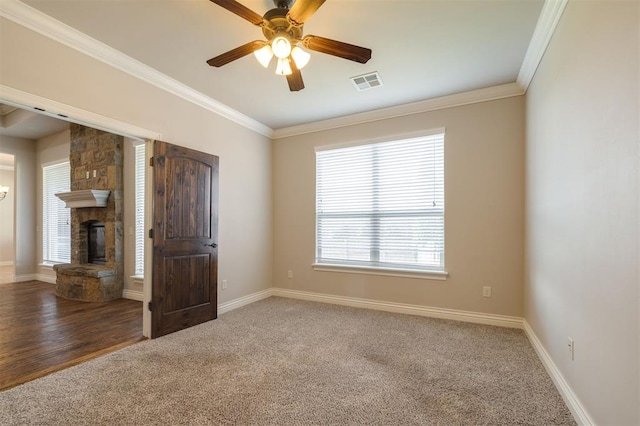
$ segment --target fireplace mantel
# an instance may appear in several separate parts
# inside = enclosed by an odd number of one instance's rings
[[[101,207],[106,207],[110,191],[108,190],[87,189],[85,190],[78,190],[61,193],[56,193],[55,195],[66,203],[65,208],[72,208]]]

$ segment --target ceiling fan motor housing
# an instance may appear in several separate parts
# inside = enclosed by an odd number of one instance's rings
[[[290,9],[290,7],[293,2],[293,0],[274,0],[274,3],[277,9],[278,8]]]
[[[279,7],[267,11],[263,17],[265,21],[269,21],[269,25],[263,25],[262,30],[264,35],[267,40],[271,41],[275,36],[283,33],[287,34],[292,44],[302,39],[303,29],[303,25],[296,26],[291,23],[287,18],[288,9]]]

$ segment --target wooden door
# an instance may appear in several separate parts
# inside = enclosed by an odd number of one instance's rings
[[[218,192],[218,157],[159,141],[155,141],[153,159],[154,173],[153,220],[153,265],[151,319],[152,339],[217,318],[217,252]]]

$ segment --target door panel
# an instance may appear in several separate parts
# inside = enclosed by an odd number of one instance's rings
[[[154,146],[154,197],[153,208],[154,226],[153,251],[152,338],[182,329],[217,318],[217,247],[218,195],[218,157],[163,142],[155,141]]]
[[[165,314],[181,310],[189,307],[207,303],[210,296],[209,275],[204,272],[210,269],[210,260],[208,255],[199,255],[197,256],[183,256],[165,257],[165,263],[164,267],[165,275],[165,287],[166,291],[165,300]]]
[[[173,190],[167,192],[167,220],[168,218],[166,239],[203,238],[208,238],[211,234],[209,218],[211,213],[210,193],[204,188],[210,188],[212,180],[212,170],[211,165],[183,158],[170,159],[167,169],[167,182]]]

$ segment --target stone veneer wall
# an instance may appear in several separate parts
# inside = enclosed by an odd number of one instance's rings
[[[121,298],[124,282],[123,231],[123,137],[76,124],[71,124],[70,166],[71,172],[71,191],[88,189],[111,190],[106,207],[72,208],[71,213],[71,264],[57,265],[56,270],[57,274],[56,295],[70,299],[101,302]],[[106,264],[100,265],[87,263],[88,253],[87,223],[93,221],[103,222],[105,226]]]

